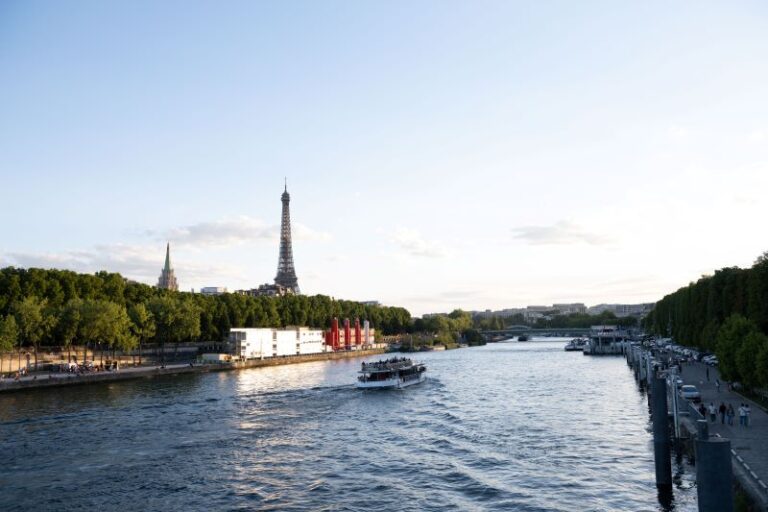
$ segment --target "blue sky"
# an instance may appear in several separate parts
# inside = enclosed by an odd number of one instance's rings
[[[157,280],[166,239],[172,243],[172,257],[182,289],[221,284],[233,290],[272,281],[277,269],[277,238],[283,177],[288,177],[295,231],[294,255],[302,291],[406,306],[415,314],[454,308],[481,309],[567,301],[596,302],[647,302],[722,266],[747,266],[768,247],[759,227],[768,214],[768,63],[768,6],[763,2],[362,2],[5,2],[0,3],[0,213],[0,265],[59,267],[91,272],[105,268],[151,284]]]

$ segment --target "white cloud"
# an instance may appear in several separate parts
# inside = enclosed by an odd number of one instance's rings
[[[301,241],[315,241],[324,242],[332,240],[332,236],[328,233],[323,231],[319,231],[300,223],[292,223],[292,240]]]
[[[613,239],[607,236],[586,231],[576,224],[564,220],[548,226],[523,226],[513,229],[514,237],[524,241],[532,245],[562,245],[585,244],[596,246],[601,246],[613,244]]]
[[[160,237],[153,233],[155,238],[171,240],[174,245],[198,247],[205,246],[230,246],[262,240],[276,240],[279,236],[279,227],[267,224],[260,220],[245,216],[235,218],[215,221],[208,221],[170,229]]]
[[[147,233],[157,240],[170,240],[172,244],[177,246],[197,248],[206,247],[230,247],[267,241],[274,242],[279,241],[280,231],[280,225],[268,224],[261,220],[247,216],[240,216],[234,218],[211,221],[207,221],[171,229],[162,234],[152,231]],[[332,239],[328,233],[315,230],[303,224],[296,223],[292,224],[292,240],[297,241],[326,241]]]
[[[164,249],[159,246],[148,246],[117,244],[115,245],[100,245],[88,250],[69,250],[56,253],[23,253],[15,252],[5,254],[3,259],[10,264],[21,267],[28,267],[65,269],[83,273],[93,273],[99,271],[117,272],[128,278],[147,283],[154,283],[160,274],[164,260]],[[183,259],[177,263],[172,254],[172,263],[175,268],[180,269],[185,281],[198,281],[223,280],[236,278],[242,274],[241,269],[223,265],[210,266]]]
[[[445,247],[434,241],[425,240],[418,231],[408,228],[400,228],[390,235],[390,241],[397,245],[402,251],[411,256],[431,258],[439,258],[447,255],[447,251]]]

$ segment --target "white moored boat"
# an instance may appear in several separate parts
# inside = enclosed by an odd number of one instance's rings
[[[362,367],[359,373],[357,388],[366,389],[383,389],[402,388],[422,382],[426,379],[426,367],[420,363],[415,363],[407,358],[392,358],[390,359],[368,363],[362,363]]]
[[[585,346],[589,339],[579,338],[575,338],[568,343],[564,348],[565,351],[583,351]]]

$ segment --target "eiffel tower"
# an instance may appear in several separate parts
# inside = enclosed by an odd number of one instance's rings
[[[300,294],[298,282],[294,266],[292,250],[291,230],[289,206],[290,197],[287,191],[287,179],[285,189],[281,197],[282,205],[281,233],[279,258],[277,275],[275,279],[275,284],[284,287],[294,294]]]

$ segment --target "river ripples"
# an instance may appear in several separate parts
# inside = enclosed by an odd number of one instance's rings
[[[193,375],[0,395],[0,440],[2,444],[0,499],[3,509],[80,510],[302,510],[331,511],[360,510],[457,511],[492,510],[543,511],[660,511],[654,482],[652,445],[646,398],[639,394],[623,359],[586,357],[562,351],[563,342],[498,343],[478,348],[417,355],[429,367],[426,383],[400,391],[360,392],[352,386],[361,360],[324,362],[223,373]],[[696,511],[695,492],[688,466],[680,466],[673,510]]]

